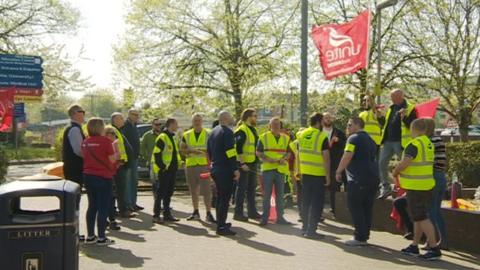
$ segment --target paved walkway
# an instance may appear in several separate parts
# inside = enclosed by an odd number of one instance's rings
[[[258,226],[256,222],[244,223],[233,221],[233,230],[238,232],[237,236],[229,238],[215,236],[215,228],[210,225],[199,221],[189,221],[185,220],[191,210],[189,197],[185,195],[175,194],[172,206],[177,217],[182,218],[181,222],[162,225],[152,224],[150,214],[152,210],[153,200],[150,193],[140,193],[139,203],[147,208],[135,218],[122,221],[122,230],[109,235],[118,242],[111,247],[81,246],[80,269],[84,270],[137,268],[142,269],[268,269],[347,269],[352,270],[371,269],[480,269],[480,256],[455,252],[445,252],[442,260],[437,262],[427,262],[403,255],[397,251],[410,243],[397,235],[381,232],[372,232],[371,247],[346,247],[342,242],[351,238],[352,229],[348,226],[327,220],[319,229],[328,236],[323,240],[310,240],[299,237],[300,225],[289,226],[271,225],[263,228]],[[296,222],[297,214],[295,210],[286,210],[286,219]],[[84,214],[86,203],[86,198],[82,200],[81,229],[84,233]],[[204,211],[200,210],[203,218]]]

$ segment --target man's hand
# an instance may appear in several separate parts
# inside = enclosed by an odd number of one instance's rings
[[[281,159],[277,161],[278,163],[282,165],[286,163],[286,159],[285,158],[281,158]]]
[[[406,113],[406,109],[404,108],[401,109],[397,112],[399,113],[401,118],[403,119],[405,117]]]
[[[235,170],[234,173],[233,181],[234,180],[235,181],[239,181],[240,177],[240,174],[239,170]]]
[[[342,183],[343,181],[343,177],[341,172],[336,172],[336,176],[335,177],[337,182]]]
[[[400,173],[399,172],[397,169],[393,169],[395,170],[392,172],[393,177],[396,178],[398,177]]]
[[[246,164],[242,164],[244,165],[241,165],[241,168],[242,170],[248,172],[246,171],[250,171],[250,169]]]
[[[331,182],[330,176],[328,174],[326,177],[326,181],[325,185],[326,187],[330,186]]]

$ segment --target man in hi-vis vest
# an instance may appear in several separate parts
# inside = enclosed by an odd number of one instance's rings
[[[330,161],[328,139],[326,134],[321,130],[323,114],[316,112],[310,118],[310,127],[301,132],[298,137],[298,144],[300,172],[302,184],[302,220],[303,224],[302,229],[303,234],[306,238],[317,239],[325,237],[316,232],[323,207],[325,188],[330,185]]]
[[[366,95],[363,100],[364,102],[364,111],[359,114],[359,117],[365,122],[364,132],[366,132],[376,144],[379,151],[381,143],[382,137],[382,128],[378,120],[381,116],[379,111],[376,109],[375,104],[371,96]]]
[[[243,111],[241,117],[241,123],[237,128],[235,132],[236,148],[240,165],[240,179],[238,183],[235,199],[235,207],[234,220],[247,221],[248,218],[255,219],[261,218],[261,216],[257,211],[255,203],[255,199],[257,182],[257,174],[258,160],[256,156],[255,149],[258,142],[258,133],[256,126],[257,113],[254,109],[248,108]],[[247,216],[244,215],[244,202],[246,196],[247,198]]]
[[[154,173],[158,175],[158,180],[155,184],[154,209],[153,222],[161,224],[164,221],[180,221],[172,215],[170,209],[171,196],[173,195],[175,185],[176,173],[178,169],[179,162],[181,162],[177,140],[175,134],[178,128],[178,124],[176,120],[170,117],[166,122],[164,131],[157,137],[152,156],[152,161]],[[161,202],[163,202],[163,221],[160,217],[161,207]]]
[[[290,155],[289,147],[290,139],[286,134],[281,133],[281,121],[279,117],[274,117],[269,121],[270,131],[263,133],[260,137],[256,151],[257,155],[262,161],[261,167],[263,178],[263,214],[260,223],[261,227],[267,225],[270,212],[272,191],[275,187],[275,200],[277,216],[276,224],[291,224],[283,218],[284,208],[284,194],[285,180],[286,176],[289,172],[287,160],[289,159]]]
[[[378,199],[383,199],[389,196],[392,190],[389,178],[389,164],[393,156],[396,155],[400,160],[403,149],[411,139],[410,128],[410,124],[417,118],[414,104],[409,103],[404,97],[404,92],[398,89],[391,92],[391,99],[393,103],[387,111],[385,118],[379,118],[380,123],[383,123],[382,138],[382,146],[379,161],[379,167],[381,183],[381,190]]]
[[[435,228],[428,215],[432,203],[433,195],[432,189],[435,187],[434,170],[433,166],[435,153],[434,146],[426,135],[428,127],[425,119],[418,119],[412,122],[411,128],[411,132],[413,139],[407,144],[403,153],[403,158],[393,172],[393,177],[399,177],[399,181],[400,187],[406,190],[407,203],[410,217],[414,222],[414,238],[412,244],[406,248],[402,249],[402,253],[409,255],[418,256],[419,252],[418,245],[423,235],[426,235],[429,249],[426,254],[420,256],[422,258],[428,260],[435,260],[441,258],[441,252],[436,237]]]
[[[180,148],[181,153],[186,157],[186,163],[185,168],[187,181],[191,195],[194,211],[186,220],[200,220],[199,205],[199,194],[203,195],[204,202],[206,209],[206,220],[211,223],[215,223],[215,219],[211,213],[211,182],[210,178],[202,179],[201,174],[209,172],[207,153],[207,140],[209,133],[207,129],[203,128],[203,118],[199,113],[192,115],[192,129],[184,132]]]

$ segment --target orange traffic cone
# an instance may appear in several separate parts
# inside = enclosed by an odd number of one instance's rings
[[[271,204],[270,208],[269,217],[268,219],[270,223],[276,223],[277,219],[276,202],[276,195],[275,188],[273,185],[271,199]]]

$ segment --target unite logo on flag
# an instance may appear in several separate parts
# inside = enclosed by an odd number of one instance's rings
[[[367,68],[368,64],[369,38],[370,16],[370,11],[368,10],[363,12],[351,21],[344,24],[331,24],[319,26],[313,26],[312,31],[312,38],[320,53],[320,61],[326,81],[342,75],[353,73],[363,68]]]

